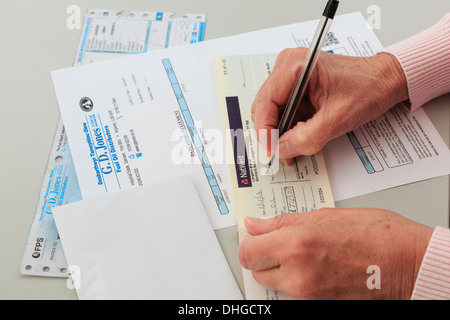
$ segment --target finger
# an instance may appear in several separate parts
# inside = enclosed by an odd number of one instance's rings
[[[304,300],[306,297],[303,296],[303,292],[297,292],[296,287],[293,282],[296,280],[292,278],[293,274],[288,274],[282,267],[278,267],[270,269],[256,271],[252,271],[252,274],[256,282],[265,287],[282,292],[287,295],[290,300]]]
[[[284,106],[295,84],[296,79],[306,52],[303,48],[298,48],[296,49],[285,49],[278,55],[275,65],[271,73],[259,90],[251,109],[252,115],[252,119],[255,124],[255,129],[263,128],[264,129],[268,127],[266,124],[264,116],[267,111],[272,112],[276,117],[275,121],[269,123],[269,128],[275,128],[278,123],[278,117],[280,108]],[[272,120],[272,117],[267,116]]]
[[[284,77],[279,72],[271,75],[263,85],[255,98],[252,106],[253,112],[253,119],[255,130],[257,131],[261,129],[276,129],[278,125],[280,110],[284,105],[288,98],[290,85],[284,82],[286,82]]]
[[[246,228],[248,233],[252,235],[260,235],[268,233],[291,225],[295,225],[302,224],[304,220],[304,215],[301,213],[285,213],[274,217],[269,219],[262,219],[250,217],[247,217],[244,222]]]
[[[281,291],[280,285],[284,282],[283,279],[283,274],[278,266],[274,268],[264,270],[252,271],[252,274],[255,280],[261,285],[268,288],[275,290]]]
[[[305,122],[300,122],[294,127],[280,137],[279,144],[278,156],[281,160],[293,158],[302,155],[311,155],[320,151],[328,141],[334,137],[333,132],[330,128],[330,124],[327,116],[324,116],[324,112],[320,109],[313,117]]]
[[[272,142],[278,141],[278,129],[277,131],[280,111],[280,106],[276,101],[277,97],[273,97],[274,93],[272,88],[273,78],[272,74],[262,87],[255,99],[252,108],[252,121],[253,121],[257,139],[263,150],[267,150],[267,156],[271,156],[273,153],[272,148],[276,145]]]
[[[298,48],[285,50],[279,54],[274,68],[271,74],[261,87],[255,99],[251,109],[252,115],[252,119],[257,135],[258,140],[260,141],[260,132],[267,131],[263,134],[268,137],[265,147],[270,155],[274,154],[272,139],[273,130],[278,128],[280,115],[292,91],[299,73],[305,53],[304,48]],[[278,141],[278,135],[275,140]]]
[[[278,237],[273,233],[256,236],[246,236],[239,246],[238,253],[240,263],[245,269],[252,270],[261,270],[270,269],[279,266],[281,262],[280,260],[279,249],[283,244],[281,237]]]
[[[270,74],[259,89],[251,108],[251,119],[255,124],[255,116],[256,110],[264,107],[263,105],[261,108],[260,104],[266,102],[267,94],[271,95],[272,91],[270,90],[274,80],[273,79],[278,77],[283,76],[283,73],[279,74],[278,71],[281,69],[285,62],[284,63],[285,58],[288,54],[289,50],[293,49],[284,49],[278,56],[275,64]],[[278,112],[278,105],[275,104],[275,108]]]

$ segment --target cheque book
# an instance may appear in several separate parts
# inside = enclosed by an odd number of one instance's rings
[[[251,108],[254,98],[262,84],[269,75],[275,62],[276,55],[247,55],[243,56],[218,56],[215,61],[218,80],[220,101],[225,131],[229,133],[226,140],[227,154],[233,155],[229,166],[236,217],[241,242],[246,235],[244,221],[245,217],[269,218],[285,213],[310,212],[325,207],[334,207],[334,201],[322,152],[313,155],[295,158],[292,165],[286,165],[277,161],[272,162],[271,170],[267,171],[265,165],[271,159],[267,156],[264,136],[264,132],[259,133],[259,142],[251,118]],[[254,279],[251,272],[242,268],[246,299],[287,299],[283,293],[259,285]]]

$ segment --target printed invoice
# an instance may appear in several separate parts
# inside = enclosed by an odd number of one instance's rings
[[[52,74],[62,117],[65,125],[83,198],[88,199],[106,192],[117,191],[167,178],[180,172],[191,174],[213,225],[215,229],[236,225],[230,180],[227,163],[212,163],[214,148],[209,148],[212,144],[208,137],[211,132],[224,132],[213,57],[220,55],[267,53],[276,53],[287,47],[308,46],[318,21],[311,21],[175,48],[171,48],[137,56],[117,59],[53,72]],[[372,55],[382,46],[360,12],[336,17],[326,44],[327,49],[338,53],[344,50],[353,55]],[[178,145],[178,151],[186,155],[191,155],[198,165],[184,164],[180,166],[173,161]],[[138,112],[147,108],[146,115]],[[173,135],[176,131],[180,132],[174,140]]]
[[[206,18],[205,14],[185,14],[177,19],[172,12],[131,11],[128,16],[123,16],[121,10],[89,9],[86,14],[74,62],[75,66],[129,55],[133,55],[170,46],[185,45],[203,40]],[[80,201],[82,198],[64,126],[60,116],[58,122],[41,187],[40,197],[35,210],[35,216],[29,233],[20,268],[20,274],[30,275],[68,277],[68,266],[58,233],[56,229],[52,213],[54,207]]]

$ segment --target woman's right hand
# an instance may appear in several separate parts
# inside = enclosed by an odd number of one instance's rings
[[[312,73],[305,96],[303,99],[301,112],[306,112],[313,116],[306,121],[300,121],[292,128],[280,137],[278,159],[288,163],[295,157],[301,155],[311,155],[321,150],[327,142],[357,128],[380,115],[398,103],[408,99],[408,94],[406,78],[400,65],[396,58],[390,54],[384,53],[369,57],[352,57],[322,52]],[[304,47],[294,49],[286,49],[280,53],[271,74],[260,89],[252,106],[252,118],[257,134],[262,130],[277,129],[280,116],[292,90],[299,73],[307,52]]]

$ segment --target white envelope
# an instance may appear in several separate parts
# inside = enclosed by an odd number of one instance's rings
[[[73,277],[79,299],[220,299],[242,299],[241,293],[222,251],[215,234],[192,181],[186,175],[157,184],[109,194],[98,198],[79,202],[55,208],[53,212],[64,250],[70,269],[78,271]]]

